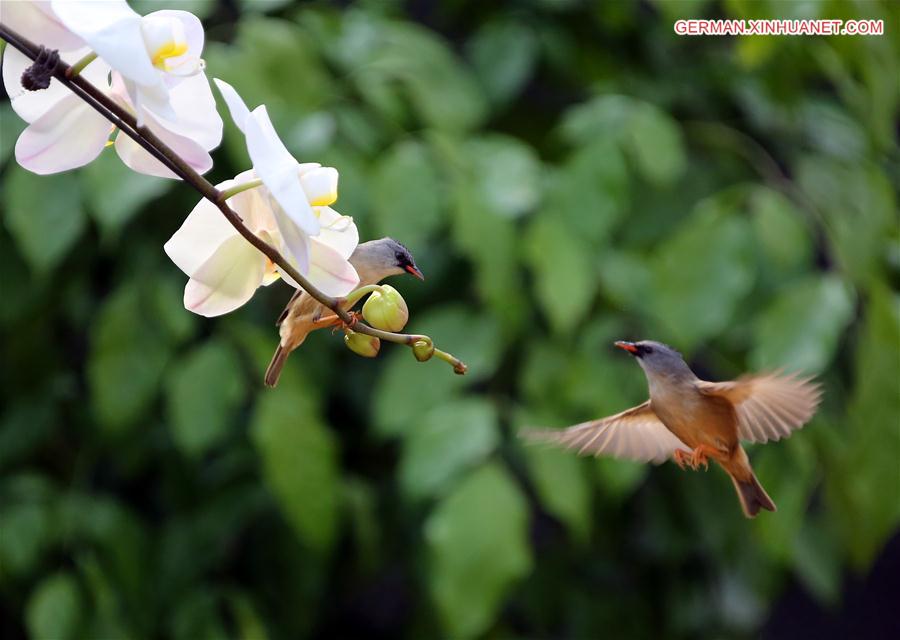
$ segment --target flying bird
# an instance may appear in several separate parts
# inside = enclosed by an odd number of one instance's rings
[[[298,288],[275,323],[279,328],[280,342],[265,373],[265,384],[273,388],[277,383],[286,360],[290,353],[301,345],[311,331],[325,327],[340,325],[343,321],[302,289]],[[359,287],[378,283],[388,276],[408,273],[424,281],[423,276],[408,249],[392,238],[386,237],[359,244],[349,259],[360,278]]]
[[[811,419],[820,401],[822,389],[810,378],[776,373],[749,375],[727,382],[710,382],[699,379],[676,350],[656,341],[620,342],[614,344],[633,355],[646,374],[650,398],[642,404],[612,416],[579,424],[562,430],[544,429],[522,431],[526,438],[560,445],[583,454],[603,455],[658,464],[670,458],[682,468],[707,468],[709,458],[718,463],[732,478],[745,516],[752,518],[762,509],[775,511],[776,507],[755,475],[740,441],[761,443],[786,437]]]

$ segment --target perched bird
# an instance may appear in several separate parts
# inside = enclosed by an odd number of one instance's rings
[[[303,290],[297,290],[275,323],[279,328],[280,342],[266,371],[264,383],[272,388],[276,385],[283,367],[289,354],[303,343],[310,332],[318,328],[340,325],[341,321],[338,317]],[[392,238],[386,237],[359,244],[349,259],[360,278],[359,287],[376,284],[388,276],[408,273],[422,280],[425,279],[407,248]]]
[[[650,399],[642,404],[612,416],[580,424],[561,430],[528,430],[522,434],[529,439],[559,444],[582,454],[604,455],[658,464],[671,457],[680,467],[707,468],[710,457],[731,476],[745,515],[752,518],[762,509],[775,511],[776,507],[757,479],[740,441],[763,443],[787,437],[813,416],[821,398],[821,388],[809,378],[776,373],[745,376],[730,382],[710,382],[699,379],[675,349],[655,341],[628,342],[618,341],[615,345],[631,353],[644,370],[648,383]]]

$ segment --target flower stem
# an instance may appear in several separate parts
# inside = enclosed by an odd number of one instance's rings
[[[143,148],[179,178],[183,180],[218,208],[228,221],[247,241],[292,278],[315,300],[331,310],[346,324],[352,324],[356,332],[376,337],[382,340],[411,346],[418,340],[431,340],[428,336],[394,333],[377,329],[354,319],[344,306],[344,299],[329,296],[318,289],[305,277],[299,273],[277,249],[263,240],[245,226],[239,215],[227,205],[228,191],[221,192],[177,154],[146,126],[139,126],[134,116],[78,74],[93,59],[86,56],[72,67],[59,59],[53,71],[54,77]],[[0,38],[33,61],[38,57],[42,49],[0,21]],[[436,349],[434,354],[452,365],[457,374],[465,373],[466,365],[452,355]],[[253,188],[252,181],[241,187]]]
[[[236,195],[244,191],[258,187],[262,185],[261,179],[255,179],[248,182],[237,185],[220,192],[223,200],[227,200]]]
[[[91,51],[73,64],[68,70],[67,75],[70,78],[77,76],[92,62],[97,58],[96,52]]]
[[[371,285],[366,285],[355,290],[346,296],[342,301],[348,310],[351,308],[364,296],[377,291],[382,292],[383,290],[381,286],[376,284]]]

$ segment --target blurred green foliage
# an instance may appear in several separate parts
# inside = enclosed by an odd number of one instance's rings
[[[436,361],[419,365],[407,349],[387,345],[375,362],[356,358],[326,331],[315,335],[292,357],[278,390],[263,390],[260,374],[278,338],[271,323],[291,292],[273,285],[231,317],[207,321],[181,309],[182,276],[160,250],[198,198],[186,186],[129,173],[110,152],[82,171],[50,177],[29,175],[9,159],[22,123],[0,104],[3,228],[0,237],[2,368],[0,434],[0,615],[4,635],[25,631],[32,638],[385,636],[390,637],[683,637],[753,635],[791,579],[824,603],[837,603],[846,575],[866,572],[900,522],[900,255],[897,219],[898,6],[888,2],[812,1],[591,2],[574,0],[319,3],[200,0],[166,3],[196,11],[206,21],[208,72],[235,85],[251,105],[265,103],[295,156],[336,166],[341,172],[340,212],[354,216],[365,238],[389,234],[409,245],[428,281],[396,280],[412,310],[411,330],[427,332],[471,366],[464,379]],[[825,403],[811,424],[789,441],[749,451],[780,511],[746,522],[723,473],[693,474],[522,446],[514,434],[525,424],[563,425],[625,409],[646,397],[642,371],[609,347],[614,338],[665,340],[682,350],[701,375],[722,380],[752,369],[797,368],[821,376]],[[678,17],[884,18],[885,37],[686,38],[672,33]],[[211,179],[224,180],[249,166],[242,137],[229,122]],[[163,3],[134,3],[144,13]]]

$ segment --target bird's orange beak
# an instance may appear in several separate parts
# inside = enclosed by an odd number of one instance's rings
[[[627,351],[630,353],[635,354],[638,350],[637,346],[634,343],[625,341],[616,341],[614,344],[615,346]]]
[[[406,265],[405,268],[406,271],[418,279],[424,281],[424,276],[420,270],[416,267],[412,265]]]

